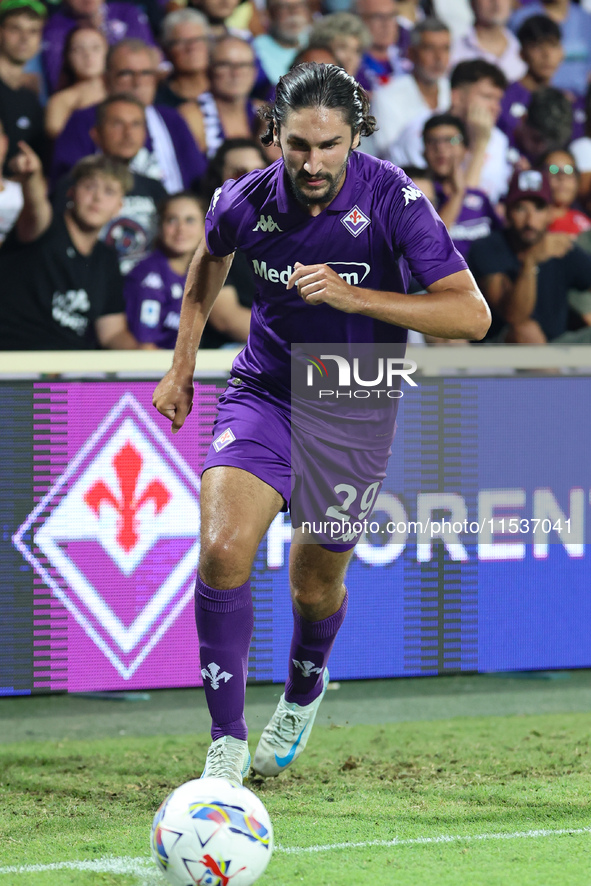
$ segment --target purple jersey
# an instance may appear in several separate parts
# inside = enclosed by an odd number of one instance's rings
[[[492,231],[502,229],[502,224],[487,195],[482,191],[475,189],[466,189],[461,209],[449,232],[456,249],[467,259],[472,244],[476,241],[488,236]],[[443,191],[440,184],[435,184],[438,211],[447,202],[448,198]]]
[[[207,159],[198,148],[186,122],[175,109],[164,106],[147,106],[146,111],[147,131],[145,145],[131,161],[130,170],[161,181],[168,193],[175,193],[184,189],[189,189],[194,182],[202,177],[206,169]],[[86,156],[96,153],[98,149],[89,132],[96,123],[97,104],[73,112],[60,136],[55,140],[50,178],[54,187],[58,180],[69,172],[78,160]]]
[[[110,2],[104,5],[104,20],[101,28],[110,46],[123,39],[138,38],[151,45],[155,43],[146,14],[139,7],[127,2]],[[49,91],[54,92],[57,88],[63,64],[63,51],[67,36],[71,30],[80,24],[80,20],[69,13],[66,8],[62,7],[54,12],[49,18],[45,27],[42,53]]]
[[[405,343],[407,332],[403,328],[358,314],[345,313],[326,304],[308,305],[298,296],[296,288],[285,289],[295,263],[326,263],[349,283],[375,290],[406,293],[411,274],[425,287],[467,266],[453,246],[446,229],[427,199],[398,167],[356,151],[350,157],[345,182],[334,200],[315,218],[299,205],[292,193],[282,160],[224,184],[214,195],[205,222],[207,246],[211,254],[222,257],[240,247],[252,268],[258,291],[253,305],[250,334],[246,347],[234,362],[232,374],[265,390],[272,391],[289,403],[291,385],[290,356],[292,343]]]
[[[186,277],[178,274],[171,269],[165,256],[160,250],[155,250],[136,266],[125,278],[124,295],[129,328],[139,341],[152,343],[161,348],[174,349],[178,331],[183,291]]]

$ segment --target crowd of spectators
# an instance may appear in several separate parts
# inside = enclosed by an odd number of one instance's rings
[[[176,339],[183,289],[190,260],[203,234],[205,213],[217,186],[277,160],[277,146],[262,146],[260,108],[273,98],[276,81],[294,65],[309,61],[341,65],[367,89],[379,129],[358,148],[401,167],[433,207],[475,276],[492,310],[493,322],[486,343],[591,342],[591,0],[268,0],[0,0],[0,349],[173,348]],[[203,347],[216,348],[246,341],[255,289],[248,261],[239,251],[204,332]]]

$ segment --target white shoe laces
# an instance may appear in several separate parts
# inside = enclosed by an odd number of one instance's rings
[[[205,770],[208,776],[217,777],[234,777],[238,774],[241,779],[242,771],[244,763],[244,753],[241,746],[233,743],[223,742],[210,746],[207,754]]]
[[[284,746],[286,742],[291,742],[298,736],[305,727],[309,719],[309,715],[305,713],[301,713],[290,709],[281,708],[276,710],[271,722],[269,724],[269,733],[267,737],[270,743],[280,748]]]

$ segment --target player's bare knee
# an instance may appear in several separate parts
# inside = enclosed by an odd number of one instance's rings
[[[217,533],[202,535],[199,565],[199,573],[203,581],[211,587],[222,589],[233,588],[245,583],[249,578],[252,566],[253,554],[252,547],[245,538],[223,536]]]
[[[301,616],[312,621],[320,620],[333,614],[340,606],[345,593],[344,587],[341,583],[335,584],[312,583],[308,584],[299,584],[291,585],[291,594],[294,607]]]

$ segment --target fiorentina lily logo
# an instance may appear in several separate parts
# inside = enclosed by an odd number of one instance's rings
[[[341,222],[354,237],[358,237],[362,232],[369,225],[371,220],[355,205],[345,216],[341,217]]]
[[[14,543],[125,680],[130,678],[181,613],[193,594],[193,581],[199,553],[199,483],[197,477],[134,397],[128,393],[123,396],[14,536]],[[27,545],[23,537],[32,530],[34,544]]]

